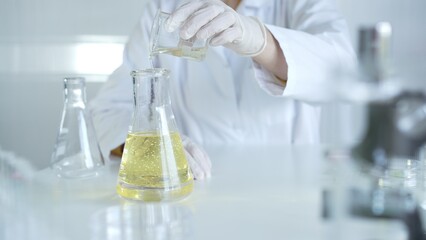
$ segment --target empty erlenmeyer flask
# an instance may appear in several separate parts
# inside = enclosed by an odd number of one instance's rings
[[[101,154],[91,118],[90,114],[86,108],[85,79],[80,77],[76,78],[64,78],[64,89],[65,97],[62,117],[56,143],[52,156],[52,163],[51,167],[57,171],[58,176],[68,178],[82,178],[95,176],[99,174],[99,167],[104,166],[104,160]]]
[[[118,194],[125,198],[147,201],[175,200],[185,197],[192,191],[193,185],[193,178],[188,165],[181,139],[176,126],[171,108],[171,103],[168,90],[169,84],[169,70],[158,68],[132,72],[134,91],[134,110],[132,121],[126,141],[119,173],[117,189]]]

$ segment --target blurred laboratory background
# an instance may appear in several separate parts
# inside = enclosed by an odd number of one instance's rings
[[[146,0],[128,0],[124,1],[106,0],[77,0],[71,1],[59,0],[55,1],[49,0],[30,1],[26,0],[0,0],[0,146],[19,155],[32,160],[35,167],[41,169],[49,164],[60,120],[63,104],[63,78],[69,76],[81,76],[87,79],[87,96],[89,101],[95,96],[100,86],[120,63],[123,48],[128,36],[136,25]],[[357,30],[361,26],[383,21],[391,22],[393,29],[393,42],[392,49],[394,64],[400,72],[406,75],[412,75],[411,79],[422,77],[421,70],[426,64],[426,37],[425,18],[426,0],[336,0],[343,15],[348,21],[352,41],[356,50],[357,42]],[[324,124],[321,130],[324,139],[332,139],[333,131],[330,124]],[[332,122],[333,114],[323,116],[325,122]]]

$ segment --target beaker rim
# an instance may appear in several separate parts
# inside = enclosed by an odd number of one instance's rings
[[[163,68],[150,68],[146,69],[140,70],[135,70],[131,72],[131,76],[133,77],[142,76],[148,76],[146,75],[155,76],[166,76],[170,74],[170,70]]]

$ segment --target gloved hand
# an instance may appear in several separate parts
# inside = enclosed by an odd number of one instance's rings
[[[185,149],[185,152],[188,163],[191,169],[195,179],[200,179],[209,178],[211,175],[211,171],[212,165],[209,157],[205,151],[188,137],[184,135],[181,135],[183,145]]]
[[[194,37],[201,39],[210,39],[210,45],[215,46],[223,45],[241,55],[253,57],[260,54],[264,49],[266,45],[266,28],[257,18],[244,16],[239,14],[220,0],[195,0],[187,3],[177,8],[166,21],[166,25],[170,33],[180,27],[180,37],[185,40]]]

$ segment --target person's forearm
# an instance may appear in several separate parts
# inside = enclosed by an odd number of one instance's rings
[[[266,46],[263,52],[252,59],[261,65],[271,72],[277,77],[281,80],[286,81],[287,79],[288,66],[285,57],[281,48],[278,42],[268,30],[266,30],[267,42]]]

